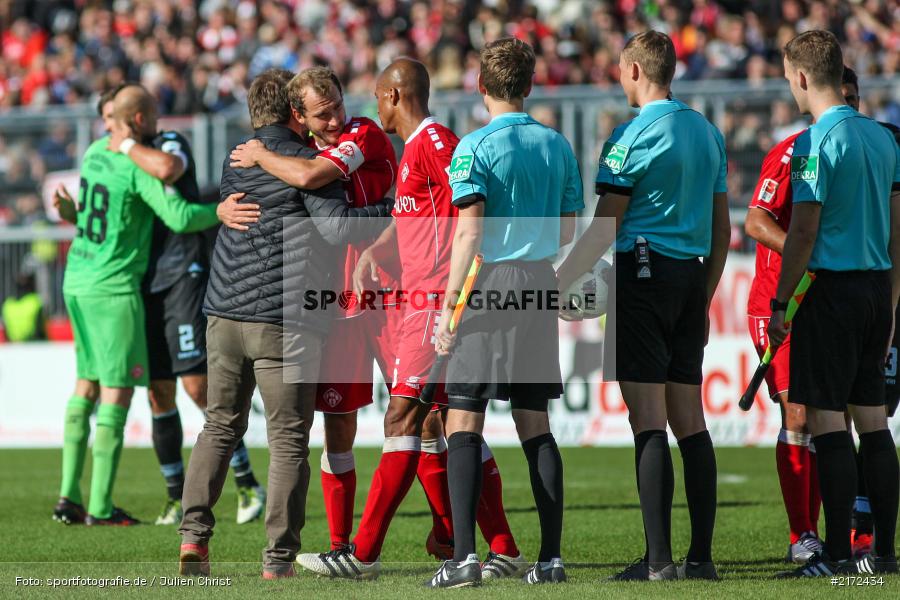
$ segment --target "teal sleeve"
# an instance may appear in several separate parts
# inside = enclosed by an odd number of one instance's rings
[[[561,213],[578,212],[584,208],[584,199],[582,179],[578,163],[570,146],[567,140],[563,140],[564,151],[565,153],[567,170],[565,187],[561,205]]]
[[[803,202],[816,202],[823,204],[826,200],[829,188],[829,178],[831,174],[826,144],[812,144],[808,130],[796,138],[794,152],[791,158],[791,167],[790,171],[793,200],[794,203]]]
[[[895,165],[893,182],[892,189],[894,191],[900,191],[900,144],[894,143],[895,153]]]
[[[207,204],[189,203],[175,191],[167,192],[162,182],[140,169],[135,169],[135,185],[137,194],[170,229],[177,233],[188,233],[200,231],[210,228],[219,222],[216,213],[216,204]]]
[[[482,157],[476,153],[477,147],[472,142],[470,136],[466,136],[461,140],[453,154],[448,175],[452,193],[452,203],[456,204],[461,200],[465,205],[473,196],[487,197],[487,183],[488,168]]]
[[[628,134],[628,123],[616,129],[604,145],[601,153],[596,181],[599,192],[602,188],[614,191],[621,187],[626,194],[645,174],[651,158],[651,154],[648,148],[640,139],[634,140]]]

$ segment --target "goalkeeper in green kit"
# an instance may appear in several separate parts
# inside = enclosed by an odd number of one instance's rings
[[[62,217],[77,223],[77,233],[68,255],[63,292],[74,333],[77,365],[77,384],[66,410],[60,499],[54,510],[53,519],[68,524],[84,522],[88,525],[134,525],[139,521],[112,504],[112,490],[123,445],[125,421],[135,386],[148,386],[148,358],[140,284],[148,264],[154,212],[172,230],[179,233],[203,230],[217,223],[216,205],[191,204],[138,167],[126,155],[112,150],[131,134],[127,124],[133,122],[137,113],[156,120],[155,100],[139,85],[128,85],[118,92],[114,101],[114,126],[111,135],[94,142],[84,155],[76,203],[61,188],[56,195]],[[89,504],[84,510],[80,484],[90,429],[89,420],[98,399]]]

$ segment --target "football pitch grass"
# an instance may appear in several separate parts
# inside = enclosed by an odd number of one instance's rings
[[[148,524],[130,528],[90,528],[57,524],[50,517],[58,489],[60,450],[0,450],[0,598],[47,597],[195,597],[208,596],[244,598],[271,593],[304,599],[417,599],[433,595],[499,599],[538,598],[733,598],[844,597],[861,592],[867,597],[900,597],[900,577],[884,577],[882,585],[834,587],[829,579],[775,582],[770,577],[787,566],[782,562],[787,543],[787,528],[774,465],[774,449],[719,448],[719,506],[714,552],[722,582],[611,583],[604,580],[644,551],[631,449],[563,448],[566,502],[563,551],[570,583],[558,586],[526,586],[518,581],[499,581],[474,590],[434,591],[421,588],[437,567],[423,549],[432,522],[421,488],[416,482],[395,518],[384,547],[382,576],[374,583],[319,579],[303,571],[292,579],[271,582],[260,580],[260,558],[266,539],[262,522],[235,525],[236,495],[231,474],[216,510],[218,525],[211,543],[212,577],[230,578],[230,585],[171,585],[177,573],[178,536],[175,527]],[[526,463],[520,449],[494,449],[503,478],[505,502],[512,530],[526,558],[535,559],[539,543],[538,518],[533,506]],[[125,449],[115,493],[116,503],[150,524],[163,504],[165,491],[152,449]],[[320,449],[314,449],[306,525],[302,534],[304,552],[327,550],[328,538],[318,470]],[[678,448],[673,449],[676,477],[673,542],[676,559],[687,550],[689,531]],[[358,524],[379,449],[361,449],[357,451],[358,484],[355,518]],[[146,578],[147,585],[136,587],[50,587],[48,579],[85,578]],[[263,449],[250,450],[256,475],[264,482],[267,452]],[[34,578],[41,586],[16,585],[16,577]],[[480,557],[487,553],[480,536]],[[164,587],[162,577],[171,578]]]

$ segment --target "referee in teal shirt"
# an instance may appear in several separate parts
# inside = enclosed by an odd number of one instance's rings
[[[817,274],[793,322],[791,350],[791,401],[806,405],[808,425],[816,448],[826,530],[824,554],[784,576],[817,577],[845,573],[896,573],[898,568],[894,549],[900,480],[896,448],[886,423],[884,366],[893,318],[900,291],[900,157],[891,132],[847,105],[841,92],[843,56],[835,35],[825,31],[809,31],[788,42],[784,52],[785,74],[801,112],[810,112],[816,123],[797,138],[791,163],[793,213],[784,248],[782,269],[769,328],[769,341],[777,347],[788,333],[783,323],[788,299],[807,268]],[[875,536],[873,553],[855,561],[851,557],[850,534],[852,509],[859,476],[865,477],[873,516]],[[863,473],[858,473],[851,436],[843,417],[848,408],[859,434],[859,448]]]
[[[670,95],[676,60],[673,44],[665,34],[649,30],[630,39],[620,58],[620,80],[630,105],[641,109],[638,117],[616,128],[603,147],[597,179],[598,203],[595,218],[558,271],[560,289],[565,289],[615,243],[615,303],[607,319],[604,364],[605,379],[619,381],[635,439],[637,480],[646,542],[645,556],[612,578],[618,580],[663,580],[679,578],[718,579],[710,554],[716,513],[716,463],[712,442],[706,427],[701,401],[702,365],[709,306],[724,267],[730,233],[726,187],[726,159],[722,134],[701,115]],[[668,424],[678,441],[683,463],[685,489],[691,522],[691,543],[683,565],[673,565],[671,543],[671,517],[674,483],[673,467],[666,430]]]
[[[454,528],[454,559],[445,563],[428,583],[429,587],[456,587],[480,584],[481,574],[474,538],[476,509],[481,487],[481,451],[484,414],[489,400],[508,400],[528,464],[541,530],[541,545],[537,561],[523,576],[527,583],[561,582],[566,579],[560,551],[563,509],[563,476],[561,456],[549,426],[548,401],[562,394],[558,349],[557,309],[530,310],[525,307],[491,311],[473,300],[478,292],[482,301],[492,293],[525,301],[524,293],[557,293],[557,284],[551,261],[575,231],[573,213],[583,208],[583,191],[578,166],[568,142],[557,132],[542,125],[523,112],[524,98],[530,93],[535,62],[533,48],[517,39],[502,39],[487,45],[482,53],[479,88],[492,119],[488,125],[464,137],[455,150],[449,172],[453,203],[460,209],[453,245],[447,299],[436,338],[437,351],[444,354],[456,343],[448,363],[446,390],[450,401],[446,425],[448,440],[448,476]],[[447,331],[456,291],[460,290],[472,259],[480,251],[485,261],[459,328],[458,341]]]

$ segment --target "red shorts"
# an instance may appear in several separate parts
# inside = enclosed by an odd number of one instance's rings
[[[789,334],[773,357],[765,377],[770,396],[774,402],[778,402],[776,395],[789,390],[789,370],[790,344],[791,338]],[[769,318],[754,317],[750,316],[748,320],[748,325],[758,356],[762,359],[768,344],[767,328],[769,323]]]
[[[395,342],[402,317],[402,310],[389,308],[385,310],[369,311],[352,318],[336,320],[332,325],[323,352],[315,409],[325,413],[340,414],[353,412],[373,402],[373,361],[377,363],[386,381],[390,381],[390,365],[394,364],[394,355]]]
[[[401,326],[392,380],[391,395],[418,399],[424,386],[435,359],[435,336],[441,311],[420,310],[406,314]],[[449,403],[443,383],[439,383],[432,398],[436,409]]]

